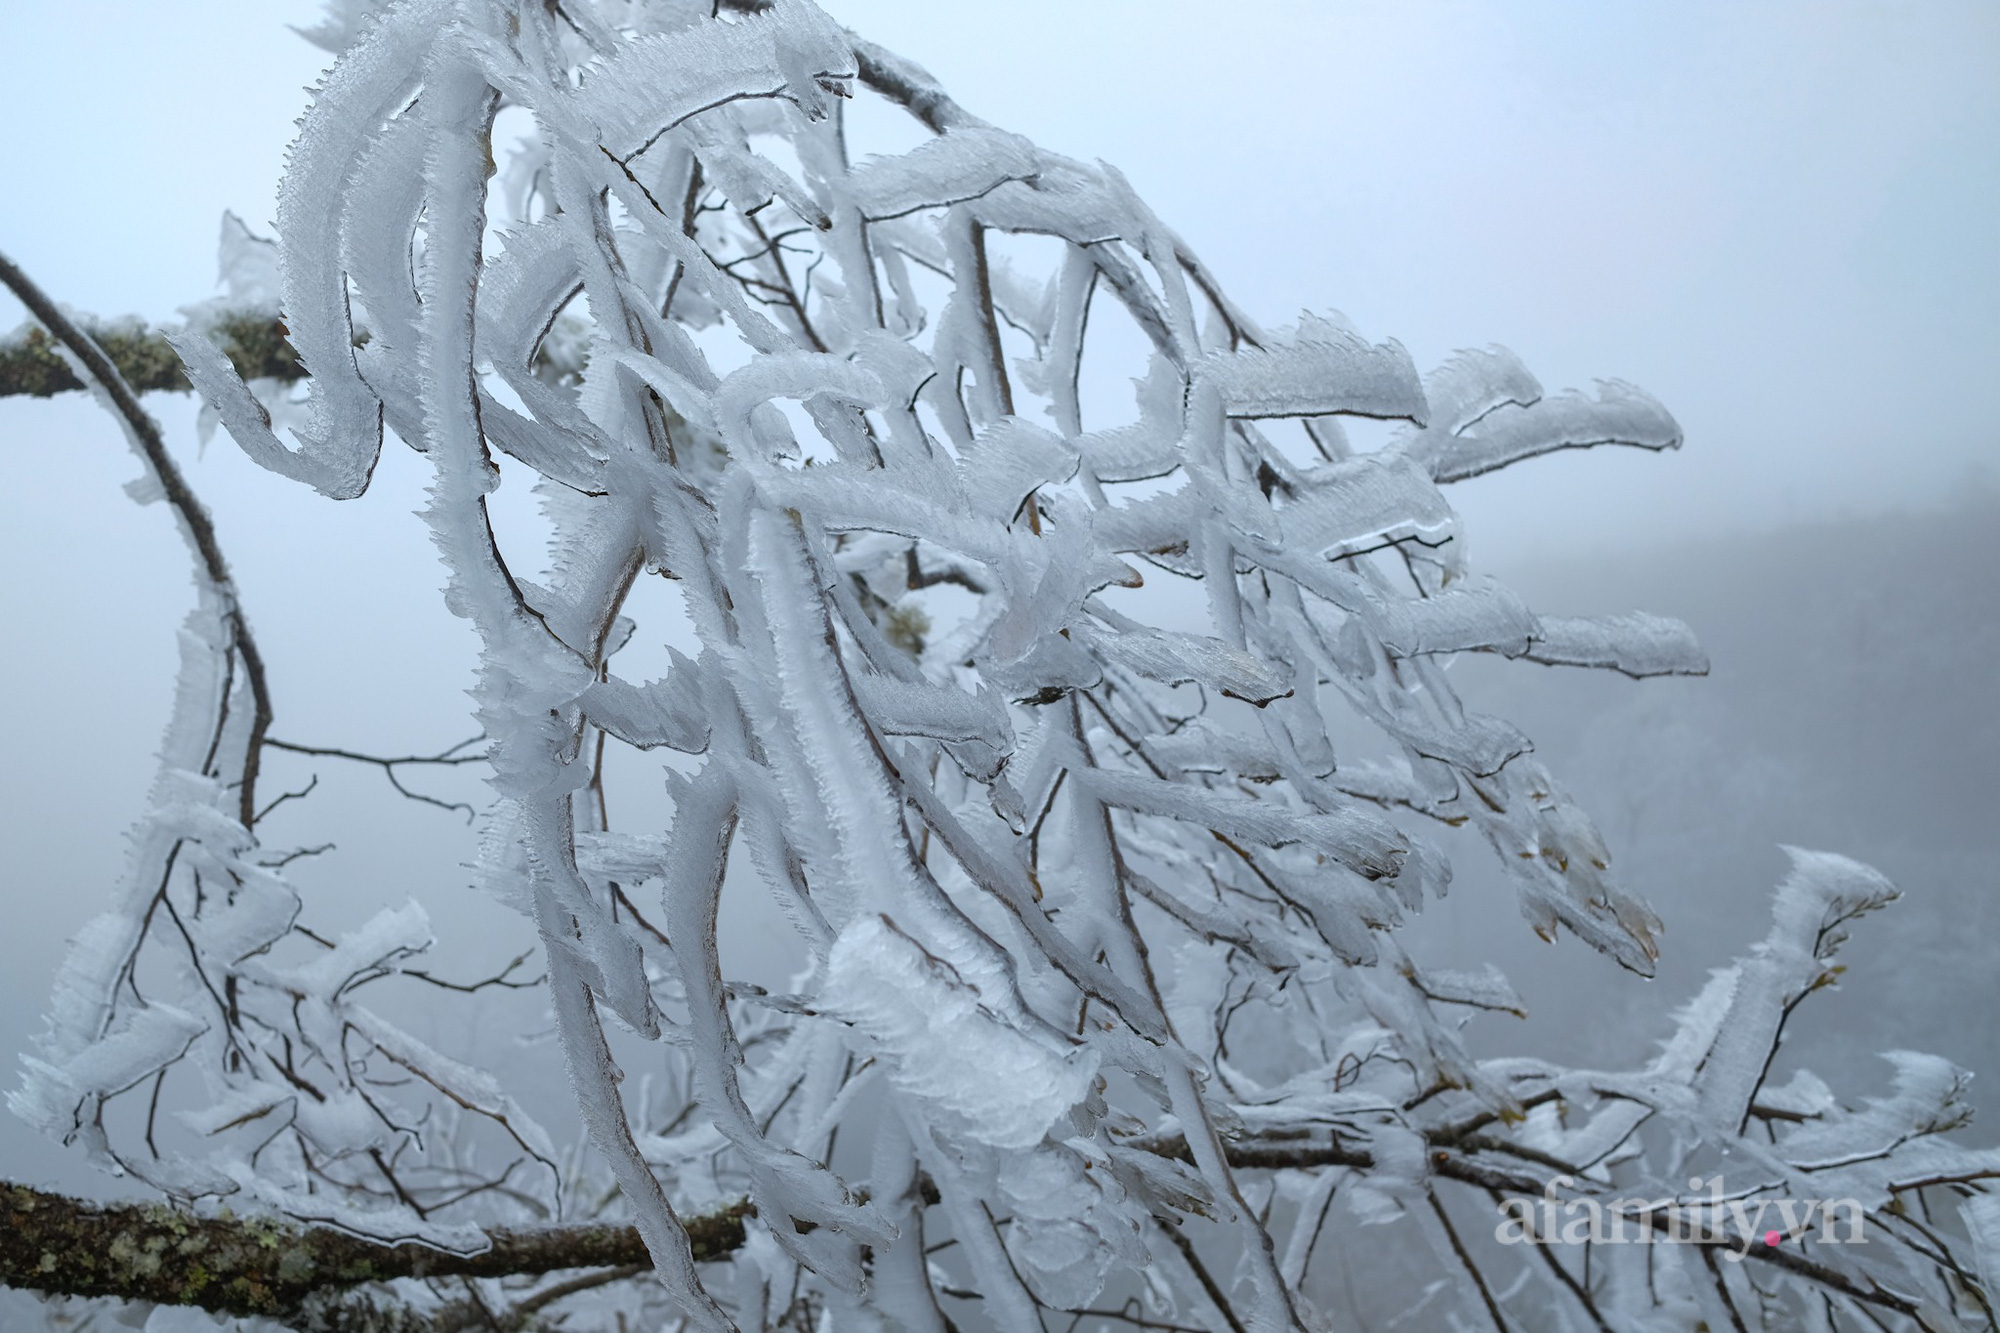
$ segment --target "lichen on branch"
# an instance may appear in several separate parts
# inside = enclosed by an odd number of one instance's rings
[[[405,1278],[488,1278],[529,1276],[566,1270],[617,1269],[646,1263],[646,1250],[635,1228],[615,1223],[488,1231],[489,1247],[475,1254],[454,1254],[418,1244],[388,1245],[323,1227],[308,1227],[268,1215],[238,1216],[223,1208],[205,1214],[161,1204],[96,1204],[19,1184],[0,1185],[0,1285],[71,1296],[101,1296],[199,1308],[223,1314],[293,1319],[326,1302],[326,1295]],[[698,1261],[716,1260],[741,1247],[750,1204],[740,1200],[682,1218]]]

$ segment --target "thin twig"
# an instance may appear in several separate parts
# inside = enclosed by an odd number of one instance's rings
[[[486,762],[486,753],[462,754],[458,752],[485,739],[484,733],[451,746],[435,755],[386,757],[331,747],[314,747],[268,738],[263,742],[269,747],[303,755],[336,758],[379,766],[393,788],[407,799],[467,815],[468,823],[477,816],[470,803],[450,802],[411,790],[403,785],[396,773],[397,767],[404,765],[454,766]]]
[[[225,618],[231,628],[234,649],[244,663],[255,709],[246,749],[239,792],[239,819],[247,828],[256,822],[255,789],[262,747],[273,716],[265,667],[208,513],[196,497],[168,451],[159,425],[144,411],[131,387],[103,349],[54,304],[50,297],[4,254],[0,254],[0,279],[44,327],[73,354],[99,386],[123,422],[178,519],[207,579],[226,602]]]

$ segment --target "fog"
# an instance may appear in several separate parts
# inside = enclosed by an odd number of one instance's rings
[[[2000,502],[1991,471],[2000,444],[1976,386],[1999,364],[2000,16],[1990,5],[1353,3],[1149,4],[950,6],[848,0],[828,6],[859,31],[927,65],[966,107],[1058,151],[1117,164],[1255,315],[1271,324],[1336,307],[1372,337],[1398,337],[1426,369],[1458,346],[1506,343],[1553,389],[1618,376],[1653,391],[1685,427],[1681,452],[1560,455],[1452,488],[1479,567],[1557,614],[1639,608],[1690,620],[1716,665],[1709,679],[1641,682],[1467,656],[1452,667],[1472,705],[1516,721],[1602,826],[1621,873],[1667,920],[1660,979],[1641,983],[1569,939],[1548,947],[1527,931],[1484,848],[1452,843],[1458,884],[1410,933],[1420,957],[1500,962],[1532,1006],[1526,1025],[1482,1020],[1480,1045],[1603,1064],[1640,1060],[1705,973],[1762,934],[1786,842],[1872,861],[1907,890],[1906,900],[1857,928],[1841,988],[1807,1006],[1789,1051],[1853,1094],[1881,1083],[1867,1052],[1904,1045],[1941,1052],[1978,1072],[2000,1070],[2000,1038],[1978,1019],[2000,1001],[1991,758],[2000,748]],[[0,1052],[26,1050],[67,936],[109,900],[167,714],[176,627],[193,600],[184,555],[163,508],[137,509],[120,489],[138,470],[110,418],[78,397],[0,403],[0,696],[10,701],[0,803],[7,908]],[[0,247],[77,310],[161,319],[211,291],[217,218],[227,206],[265,232],[284,144],[322,55],[282,27],[313,20],[308,4],[101,5],[110,27],[91,32],[46,6],[0,12],[0,114],[13,129],[1,178]],[[418,522],[422,462],[392,442],[367,498],[337,506],[253,468],[224,437],[199,450],[188,399],[148,400],[210,506],[270,664],[281,738],[395,754],[432,752],[467,737],[473,639],[436,601],[440,568]],[[434,971],[470,977],[533,942],[525,925],[465,886],[474,842],[459,815],[398,800],[372,768],[290,759],[274,764],[270,793],[321,781],[264,827],[268,840],[339,844],[298,869],[315,920],[336,928],[414,894],[426,902],[443,943]],[[94,1192],[116,1188],[0,1115],[0,1177]],[[495,1061],[545,1060],[514,1041],[536,1016],[497,1005],[440,1018],[440,1039]],[[756,904],[741,905],[724,956],[738,972],[782,971]],[[472,775],[408,774],[448,800],[480,800]],[[1110,410],[1132,365],[1099,370],[1093,398]],[[613,822],[658,815],[659,799],[635,788]],[[564,1138],[559,1077],[535,1106]]]

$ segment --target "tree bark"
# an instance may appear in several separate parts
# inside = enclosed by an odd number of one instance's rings
[[[108,1297],[192,1306],[234,1316],[262,1315],[292,1323],[320,1308],[313,1322],[330,1327],[328,1295],[398,1278],[470,1278],[533,1275],[571,1269],[649,1267],[646,1249],[635,1227],[600,1224],[527,1229],[490,1228],[490,1247],[476,1254],[454,1254],[415,1244],[390,1245],[271,1217],[206,1216],[160,1204],[96,1204],[15,1184],[0,1185],[0,1284],[64,1295]],[[740,1200],[683,1217],[697,1262],[719,1258],[742,1246],[752,1204]],[[378,1326],[421,1327],[391,1320]]]
[[[135,318],[108,323],[78,317],[77,322],[101,347],[134,391],[188,392],[192,389],[179,360],[159,330],[148,328]],[[213,328],[213,336],[243,378],[294,381],[305,377],[305,370],[286,338],[282,322],[267,313],[247,312],[226,317]],[[15,335],[0,340],[0,396],[48,397],[85,388],[84,384],[56,349],[56,341],[44,329],[30,325]]]

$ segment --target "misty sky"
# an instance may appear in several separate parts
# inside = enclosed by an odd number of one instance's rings
[[[1997,434],[1981,404],[2000,357],[2000,9],[1989,3],[1412,3],[1400,1],[1207,4],[1028,2],[982,6],[839,0],[827,7],[862,33],[923,63],[972,111],[1071,156],[1113,162],[1266,324],[1337,307],[1373,338],[1399,337],[1425,369],[1459,346],[1504,342],[1553,389],[1622,377],[1655,392],[1687,430],[1680,456],[1579,453],[1454,489],[1478,561],[1489,569],[1625,551],[1829,514],[1928,504],[1991,481]],[[226,207],[266,232],[286,140],[324,55],[285,29],[317,14],[300,0],[98,5],[90,29],[54,6],[0,6],[0,117],[12,128],[0,172],[0,247],[73,308],[159,320],[212,292],[217,221]],[[118,490],[137,471],[110,420],[78,400],[0,404],[1,687],[16,704],[0,792],[9,911],[0,1056],[21,1048],[62,947],[121,866],[120,833],[138,813],[169,696],[173,630],[191,601],[185,566],[162,510],[137,510]],[[436,586],[435,557],[410,514],[423,470],[393,445],[369,498],[338,507],[258,472],[218,438],[190,473],[213,507],[273,663],[284,732],[296,739],[406,750],[461,740],[468,634],[412,589]],[[355,853],[368,897],[439,891],[449,912],[486,906],[448,888],[453,855],[413,868],[397,850],[434,827],[414,821]],[[56,1179],[43,1150],[0,1116],[0,1176]],[[150,404],[191,459],[193,404],[162,396]],[[383,688],[390,662],[442,664],[419,684]],[[0,328],[20,313],[0,296]]]

